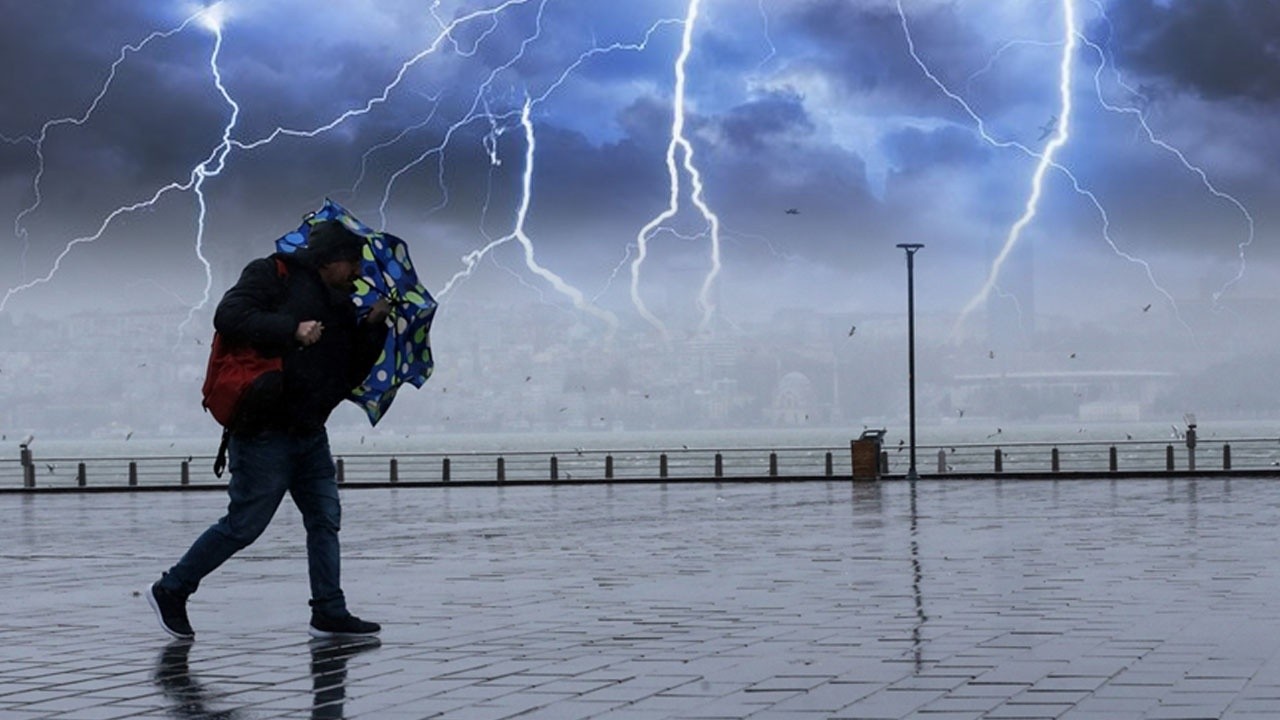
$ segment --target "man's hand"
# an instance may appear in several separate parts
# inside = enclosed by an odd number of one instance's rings
[[[321,322],[308,320],[299,323],[294,336],[299,343],[304,346],[308,346],[318,342],[321,336],[323,327]]]
[[[370,308],[369,314],[365,317],[365,322],[371,325],[376,325],[384,322],[389,314],[389,302],[384,298],[379,298]]]

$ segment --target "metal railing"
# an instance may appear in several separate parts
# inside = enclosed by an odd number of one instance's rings
[[[348,453],[335,455],[340,482],[349,485],[534,483],[773,480],[852,477],[851,447],[704,448],[684,446],[672,449],[575,449],[555,451],[420,453]],[[1280,472],[1280,441],[1276,438],[1232,438],[1200,443],[1196,449],[1160,441],[979,443],[917,446],[919,472],[922,477],[1079,474],[1093,475],[1180,472]],[[225,486],[226,479],[213,476],[213,456],[75,457],[42,457],[29,453],[26,460],[0,458],[0,490],[85,489],[151,489]],[[908,452],[904,446],[885,445],[880,452],[880,473],[889,477],[907,472]]]
[[[1033,442],[919,446],[921,469],[940,475],[986,473],[1080,473],[1227,471],[1280,471],[1280,439],[1255,437],[1222,439],[1198,443],[1194,450],[1182,443],[1142,440],[1113,441]]]

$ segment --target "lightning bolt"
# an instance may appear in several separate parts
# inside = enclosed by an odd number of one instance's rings
[[[663,334],[664,339],[670,336],[665,325],[648,309],[640,295],[640,271],[648,254],[648,243],[655,232],[680,211],[681,182],[679,168],[676,161],[677,149],[682,153],[684,171],[690,176],[691,190],[691,201],[696,207],[709,229],[711,267],[700,288],[698,302],[702,315],[699,331],[706,331],[715,309],[710,297],[714,282],[721,268],[719,218],[708,206],[703,197],[703,184],[700,172],[693,162],[693,147],[685,135],[686,65],[692,49],[692,38],[699,11],[700,0],[690,0],[685,18],[680,51],[674,65],[675,82],[670,140],[665,156],[670,189],[668,206],[640,229],[635,240],[636,254],[631,263],[631,298],[640,315]]]
[[[1023,213],[1011,227],[1004,243],[993,263],[986,281],[980,290],[961,311],[959,323],[980,304],[985,301],[995,285],[1000,271],[1007,258],[1019,240],[1023,231],[1035,218],[1043,191],[1044,179],[1049,169],[1054,163],[1054,155],[1068,140],[1072,108],[1071,95],[1073,61],[1076,45],[1075,20],[1075,8],[1072,0],[1063,0],[1062,6],[1064,15],[1064,45],[1059,65],[1059,79],[1060,119],[1056,130],[1039,158],[1032,176],[1030,193],[1025,204]],[[901,10],[901,0],[897,3]]]
[[[526,265],[531,271],[547,280],[559,291],[571,299],[575,307],[594,315],[608,324],[611,332],[617,329],[618,321],[615,315],[598,307],[594,300],[588,301],[580,291],[564,282],[561,277],[535,262],[533,243],[523,229],[532,191],[532,173],[536,146],[530,114],[533,108],[547,100],[587,61],[597,56],[621,51],[640,52],[646,50],[655,33],[667,26],[679,23],[678,19],[660,19],[648,28],[639,43],[614,43],[590,48],[562,70],[538,97],[527,98],[520,113],[520,123],[524,130],[526,142],[526,154],[520,206],[514,231],[463,256],[464,267],[453,275],[438,294],[442,299],[460,282],[470,277],[477,266],[491,251],[513,240],[520,242],[525,251]],[[442,141],[393,174],[384,195],[384,206],[392,183],[411,167],[422,162],[428,155],[443,153],[453,133],[466,124],[482,118],[490,123],[491,129],[484,142],[492,166],[501,164],[495,147],[508,116],[478,111],[486,89],[500,70],[510,66],[519,59],[531,38],[527,38],[518,54],[491,74],[476,95],[469,110],[463,118],[449,127]],[[442,177],[438,177],[443,199],[437,209],[447,202],[447,190]],[[486,215],[489,211],[487,198],[483,211]]]
[[[1162,295],[1173,310],[1177,320],[1189,334],[1194,335],[1190,327],[1182,318],[1175,299],[1157,280],[1150,263],[1121,249],[1112,237],[1110,215],[1096,194],[1084,187],[1070,170],[1053,159],[1053,154],[1066,143],[1072,106],[1070,96],[1072,59],[1076,49],[1075,12],[1074,0],[1063,0],[1064,30],[1063,49],[1059,64],[1060,120],[1053,137],[1042,154],[1017,141],[999,139],[991,135],[984,120],[965,99],[950,89],[930,68],[918,53],[901,0],[895,0],[909,54],[926,78],[965,113],[973,121],[977,134],[991,146],[1002,149],[1013,149],[1037,161],[1031,191],[1025,204],[1023,213],[1010,229],[1003,246],[981,290],[963,309],[953,329],[953,337],[958,336],[967,316],[995,290],[999,270],[1024,229],[1036,216],[1045,176],[1050,167],[1067,177],[1076,193],[1089,200],[1100,218],[1102,238],[1115,254],[1127,261],[1140,266],[1153,288]]]
[[[259,139],[250,141],[232,140],[233,147],[242,150],[252,150],[269,144],[283,136],[311,139],[333,130],[349,120],[368,114],[379,106],[388,102],[393,91],[397,89],[412,68],[436,52],[447,38],[457,47],[453,35],[460,26],[480,18],[492,18],[511,7],[528,4],[531,0],[507,0],[497,6],[474,11],[459,16],[449,23],[441,22],[442,30],[428,46],[404,62],[382,91],[365,102],[362,106],[346,110],[329,121],[311,129],[302,129],[278,127]],[[488,32],[480,36],[487,38]]]
[[[607,323],[613,331],[619,325],[616,316],[588,302],[581,291],[565,282],[559,275],[536,262],[534,244],[525,231],[525,223],[532,198],[532,178],[536,149],[534,129],[530,114],[533,103],[531,99],[526,99],[521,111],[520,122],[524,130],[526,144],[525,161],[521,187],[522,191],[514,228],[512,232],[465,256],[463,260],[467,267],[452,277],[440,293],[441,297],[462,277],[468,274],[481,259],[495,248],[513,240],[523,247],[526,266],[549,283],[560,293],[570,298],[577,309],[591,314]]]
[[[1094,74],[1094,86],[1100,105],[1110,112],[1132,116],[1138,123],[1149,142],[1175,157],[1184,168],[1198,177],[1201,183],[1210,194],[1232,205],[1243,217],[1247,226],[1246,238],[1237,245],[1239,264],[1236,274],[1212,295],[1215,304],[1234,285],[1242,279],[1246,271],[1246,251],[1255,239],[1256,227],[1254,218],[1245,206],[1235,197],[1219,189],[1210,179],[1204,170],[1190,161],[1182,151],[1160,138],[1149,125],[1144,110],[1135,107],[1114,105],[1106,100],[1102,87],[1101,75],[1108,66],[1107,54],[1102,47],[1082,36],[1082,41],[1098,56],[1099,65]],[[1116,84],[1132,95],[1141,97],[1140,93],[1127,85],[1121,76],[1118,68],[1113,68]],[[1102,5],[1095,0],[1094,4],[1100,16],[1110,26],[1110,21]]]
[[[51,281],[60,269],[62,262],[77,245],[93,242],[101,237],[117,217],[153,207],[166,195],[172,192],[194,192],[198,198],[199,212],[195,252],[205,271],[206,280],[201,304],[191,310],[179,330],[189,322],[194,312],[207,303],[212,281],[212,268],[203,254],[203,236],[206,205],[203,190],[204,180],[220,173],[225,165],[225,158],[231,147],[230,136],[239,113],[239,107],[230,96],[222,82],[218,64],[218,59],[222,44],[222,24],[226,7],[220,2],[196,14],[174,30],[149,36],[148,42],[155,37],[171,35],[186,27],[194,19],[199,19],[204,27],[213,33],[215,40],[209,63],[217,89],[232,108],[231,116],[224,128],[222,142],[213,149],[205,160],[193,167],[186,182],[176,182],[163,186],[148,199],[118,208],[109,213],[94,233],[76,238],[68,242],[56,257],[50,270],[43,276],[9,289],[0,300],[0,313],[4,310],[10,300],[17,294]],[[94,102],[93,108],[107,90],[105,86]],[[112,77],[119,62],[113,65]]]
[[[114,82],[118,69],[131,54],[139,53],[155,40],[170,37],[181,32],[207,10],[190,15],[179,25],[169,30],[153,32],[136,44],[127,44],[121,49],[117,58],[110,66],[106,77],[96,94],[80,116],[70,116],[46,121],[36,136],[23,136],[16,138],[0,137],[5,143],[14,144],[25,142],[33,144],[37,165],[32,184],[33,202],[18,213],[14,223],[15,236],[22,240],[23,248],[20,256],[21,276],[26,277],[26,257],[30,248],[29,232],[22,222],[27,216],[37,211],[42,202],[41,185],[45,169],[44,145],[52,129],[66,125],[82,126],[89,121]]]
[[[163,197],[174,192],[194,192],[198,205],[195,252],[205,271],[205,286],[201,302],[190,309],[179,330],[185,328],[196,312],[207,305],[212,284],[212,268],[203,253],[205,224],[208,208],[203,191],[206,180],[221,173],[231,150],[250,151],[270,144],[282,137],[314,138],[335,128],[353,118],[367,114],[387,101],[412,67],[433,53],[465,23],[484,18],[492,18],[512,7],[527,4],[531,0],[507,0],[498,5],[464,14],[447,23],[436,18],[443,28],[429,46],[406,61],[383,90],[361,106],[343,112],[328,122],[311,129],[277,127],[266,135],[255,140],[243,140],[232,137],[240,109],[223,84],[218,63],[223,37],[222,28],[227,12],[227,3],[220,2],[193,15],[176,28],[149,36],[145,42],[122,50],[122,57],[139,49],[156,38],[171,36],[197,20],[215,36],[215,45],[209,60],[216,88],[233,111],[223,130],[221,143],[214,147],[204,161],[196,165],[185,182],[174,182],[159,188],[147,199],[119,207],[107,214],[95,232],[70,240],[55,259],[52,268],[43,276],[8,289],[0,300],[0,312],[15,295],[51,281],[61,268],[62,261],[79,245],[93,242],[100,238],[115,220],[123,215],[154,207]],[[108,82],[93,103],[94,108],[108,89]],[[476,40],[477,45],[492,32],[491,27]],[[61,122],[52,120],[50,127]]]
[[[520,205],[512,232],[462,259],[467,268],[448,282],[442,296],[491,249],[507,242],[520,242],[529,269],[572,300],[574,306],[616,328],[617,318],[585,299],[582,293],[536,261],[532,240],[524,228],[532,197],[532,179],[536,146],[531,111],[566,82],[573,72],[592,57],[620,50],[645,50],[651,37],[663,27],[682,22],[679,18],[662,19],[651,25],[642,42],[614,44],[590,49],[562,71],[540,96],[527,99],[520,111],[496,116],[489,108],[488,92],[495,79],[522,58],[526,47],[540,37],[543,12],[550,0],[506,0],[493,6],[462,14],[447,22],[435,12],[440,3],[432,3],[430,13],[441,29],[426,47],[402,63],[380,92],[310,128],[281,126],[252,138],[235,135],[240,108],[222,82],[218,61],[222,45],[222,4],[190,17],[181,27],[154,36],[168,36],[185,28],[198,18],[214,33],[215,43],[209,64],[217,89],[231,110],[219,143],[191,172],[185,181],[171,183],[156,190],[149,198],[115,209],[106,216],[95,233],[69,241],[44,277],[8,290],[0,301],[0,311],[14,295],[51,281],[61,268],[62,261],[79,245],[99,239],[119,216],[151,207],[173,192],[191,192],[197,201],[195,252],[206,272],[203,299],[191,309],[179,332],[188,325],[195,312],[208,304],[213,272],[203,253],[209,207],[205,197],[206,182],[222,172],[232,151],[252,152],[286,138],[311,139],[331,131],[391,101],[412,67],[444,47],[450,47],[461,57],[475,56],[486,39],[498,30],[501,15],[521,6],[537,6],[537,27],[508,61],[492,69],[475,94],[473,102],[461,119],[451,124],[441,144],[423,153],[392,175],[384,188],[379,209],[385,226],[387,205],[398,177],[433,154],[442,156],[456,131],[479,118],[490,122],[491,132],[484,140],[492,162],[497,165],[497,140],[516,114],[527,143]],[[365,180],[371,155],[400,141],[415,128],[409,128],[365,151],[352,192]],[[489,22],[465,44],[456,37],[463,24]],[[431,113],[414,127],[429,125],[439,108],[438,96],[432,101]],[[442,205],[448,202],[441,161]],[[121,57],[137,50],[126,48]],[[102,90],[99,97],[106,94],[110,82]]]

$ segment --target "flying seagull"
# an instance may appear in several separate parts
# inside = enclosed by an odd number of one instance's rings
[[[1149,311],[1153,305],[1149,303],[1143,307],[1142,310],[1144,313]]]
[[[789,215],[796,215],[801,214],[797,208],[789,208],[784,212]]]
[[[1039,128],[1041,131],[1041,135],[1037,138],[1037,142],[1042,141],[1052,134],[1057,130],[1058,119],[1056,115],[1053,115],[1047,123]]]

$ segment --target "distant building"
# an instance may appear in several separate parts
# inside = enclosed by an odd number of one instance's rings
[[[803,425],[809,422],[810,416],[816,411],[815,396],[811,381],[804,374],[797,372],[789,372],[781,378],[775,391],[773,401],[769,409],[770,420],[773,424],[793,426]]]

